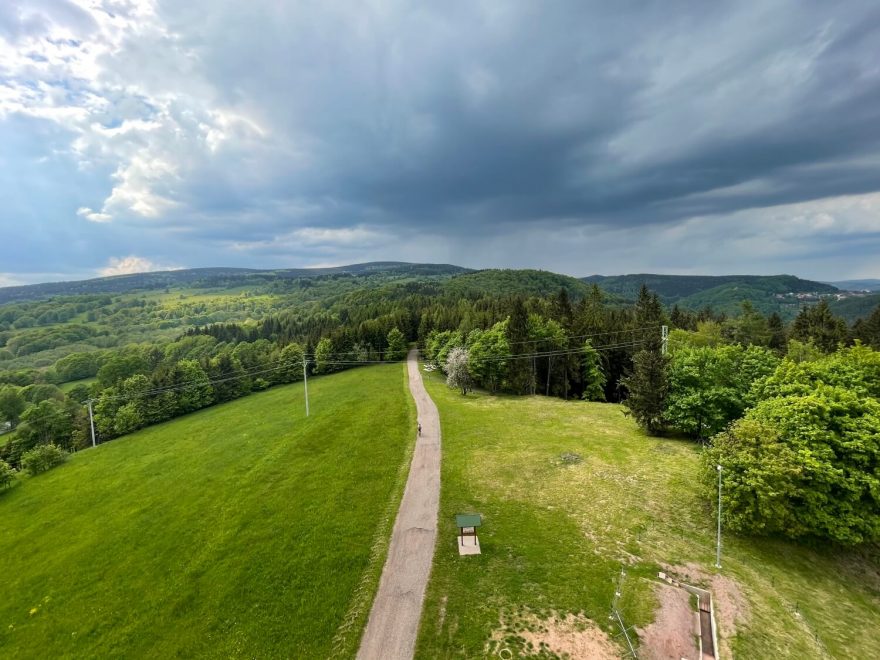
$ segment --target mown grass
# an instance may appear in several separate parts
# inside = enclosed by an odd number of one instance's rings
[[[539,397],[494,397],[479,393],[463,397],[447,388],[435,374],[425,380],[441,414],[443,453],[440,535],[420,633],[417,658],[483,657],[492,633],[532,612],[542,616],[581,612],[614,635],[609,619],[615,580],[626,567],[621,609],[628,625],[643,625],[653,620],[656,601],[651,580],[663,565],[686,566],[705,582],[714,579],[715,530],[712,509],[698,493],[699,448],[684,440],[647,438],[615,405],[564,401]],[[742,600],[716,599],[719,617],[731,619],[725,646],[742,658],[817,657],[880,658],[880,577],[876,555],[762,539],[736,538],[726,534],[720,575],[731,579]],[[460,512],[482,512],[481,556],[458,557],[453,516]],[[505,643],[516,653],[529,653],[510,636]]]
[[[396,363],[310,380],[312,415],[305,419],[301,383],[264,392],[145,430],[73,456],[65,465],[20,483],[0,497],[0,574],[4,578],[0,608],[0,657],[33,658],[66,657],[321,657],[353,655],[377,584],[414,440],[415,410],[407,390],[404,367]]]

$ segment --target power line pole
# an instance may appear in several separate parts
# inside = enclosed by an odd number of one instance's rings
[[[623,568],[615,586],[615,590],[612,605],[612,614],[609,618],[618,622],[621,632],[614,636],[616,637],[622,634],[625,638],[630,651],[631,658],[639,658],[629,635],[629,630],[623,620],[618,608],[618,602],[622,594],[623,583],[626,577],[626,572]]]
[[[718,499],[717,522],[716,560],[715,567],[720,569],[721,567],[720,561],[721,549],[721,509],[722,505],[721,498],[721,488],[722,468],[721,464],[717,464],[718,480]]]
[[[668,326],[664,325],[661,328],[661,351],[663,355],[667,355],[668,343]]]
[[[304,384],[305,402],[306,416],[309,416],[309,399],[308,395],[307,374],[307,360],[305,356],[303,356],[303,370]]]
[[[87,401],[88,406],[88,410],[90,423],[92,446],[95,447],[96,445],[96,440],[94,424],[93,413],[93,408],[92,406],[93,402],[92,398]]]

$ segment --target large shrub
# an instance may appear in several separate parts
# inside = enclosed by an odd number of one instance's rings
[[[732,421],[740,417],[745,409],[753,403],[750,393],[755,383],[773,373],[780,361],[769,349],[757,346],[725,345],[714,347],[695,347],[683,346],[674,351],[669,367],[669,392],[666,402],[665,419],[670,426],[682,432],[697,438],[707,438],[722,430]]]
[[[10,486],[14,482],[16,474],[15,470],[6,462],[0,459],[0,489],[4,489]]]
[[[810,393],[784,395],[763,401],[747,412],[743,418],[715,437],[711,448],[704,453],[706,480],[714,490],[717,463],[723,466],[723,521],[734,531],[762,534],[778,534],[792,538],[817,537],[848,545],[880,541],[880,401],[844,387],[820,384]]]
[[[44,444],[36,447],[24,453],[21,458],[21,462],[22,468],[32,476],[46,471],[62,463],[66,460],[67,454],[61,449],[53,444]]]

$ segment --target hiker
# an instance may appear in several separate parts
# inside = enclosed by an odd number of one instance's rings
[[[420,437],[421,433],[421,428],[422,430],[421,423],[419,422],[417,424],[418,430],[418,434]]]

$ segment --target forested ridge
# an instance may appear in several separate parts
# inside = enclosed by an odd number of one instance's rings
[[[361,275],[379,272],[409,273],[422,275],[451,274],[468,271],[462,267],[446,264],[414,264],[403,262],[372,262],[345,266],[290,269],[210,268],[181,269],[111,276],[84,280],[0,287],[0,304],[44,299],[53,296],[108,294],[119,294],[170,288],[218,288],[253,287],[281,280],[301,279],[338,274]]]
[[[142,427],[280,384],[367,364],[403,360],[409,343],[418,343],[428,361],[445,372],[449,385],[466,393],[475,386],[490,391],[621,403],[648,434],[683,434],[708,445],[707,460],[727,464],[732,482],[725,510],[730,525],[740,531],[829,538],[848,545],[879,540],[876,470],[879,426],[876,382],[880,382],[880,306],[852,325],[835,315],[826,300],[804,307],[789,324],[778,313],[764,314],[746,299],[734,314],[664,305],[659,295],[642,286],[632,303],[572,278],[541,271],[417,272],[393,268],[389,271],[333,274],[271,282],[257,290],[160,292],[152,296],[72,296],[0,307],[5,370],[0,371],[0,415],[8,432],[0,442],[0,458],[11,468],[46,469],[63,457],[46,454],[50,446],[65,452],[87,448],[94,441],[85,402],[92,402],[95,442],[104,442]],[[797,466],[798,451],[815,456],[814,473],[788,478],[782,497],[774,485]],[[805,504],[803,490],[817,482],[824,473],[824,497]],[[769,451],[780,460],[772,463],[758,457]],[[833,509],[837,525],[822,523]],[[792,447],[790,455],[765,441]],[[766,510],[784,511],[769,521]],[[776,433],[755,432],[766,426]]]
[[[791,321],[805,304],[816,304],[821,299],[827,300],[834,312],[851,322],[867,314],[880,303],[880,295],[871,295],[859,290],[855,281],[852,290],[839,288],[832,284],[802,279],[791,275],[758,276],[750,275],[706,276],[684,275],[635,274],[616,276],[591,276],[582,279],[586,282],[598,284],[606,291],[633,301],[642,285],[657,293],[662,303],[668,306],[677,305],[685,309],[698,310],[709,307],[718,312],[736,315],[742,302],[747,301],[764,314],[778,313],[787,321]]]

